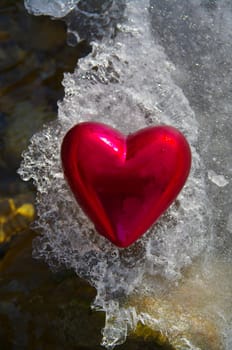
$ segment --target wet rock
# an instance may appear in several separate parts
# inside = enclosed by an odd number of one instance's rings
[[[66,31],[65,24],[60,21],[52,21],[48,18],[42,17],[37,18],[29,15],[23,5],[23,2],[18,0],[11,0],[9,1],[1,1],[0,22],[1,22],[0,35],[0,98],[0,146],[1,150],[0,161],[0,169],[9,174],[11,168],[11,173],[19,167],[21,158],[20,154],[26,146],[29,139],[35,131],[41,128],[44,123],[53,119],[56,117],[57,101],[63,97],[63,88],[61,84],[64,71],[72,71],[76,65],[77,59],[88,52],[83,44],[75,48],[71,48],[66,45]],[[1,124],[4,119],[4,125]]]
[[[32,103],[28,101],[24,101],[17,104],[8,118],[8,125],[6,129],[3,137],[4,147],[4,157],[7,163],[12,167],[16,165],[20,164],[21,158],[21,154],[26,147],[28,143],[30,138],[36,130],[42,128],[43,124],[55,118],[55,113],[51,111],[48,107],[44,106],[36,106]]]
[[[30,183],[22,182],[19,177],[15,176],[15,174],[5,174],[4,172],[0,174],[0,198],[4,198],[13,197],[19,194],[24,194],[30,191],[30,192],[34,192],[34,188],[32,184]]]
[[[0,72],[8,70],[16,66],[22,62],[26,57],[26,51],[21,48],[16,44],[14,46],[10,45],[2,48],[1,46],[0,51]],[[5,33],[6,39],[7,37]],[[1,32],[0,34],[1,36]]]
[[[29,232],[18,239],[2,261],[0,265],[1,276],[0,301],[0,323],[4,325],[0,332],[0,340],[12,345],[12,349],[18,349],[19,346],[26,349],[46,349],[50,348],[59,349],[72,349],[80,346],[86,346],[89,348],[100,343],[101,334],[100,331],[104,319],[104,315],[97,313],[92,313],[90,307],[90,303],[95,294],[94,290],[86,283],[78,278],[70,272],[61,272],[54,274],[50,271],[46,265],[31,258],[31,240],[36,235],[32,232]]]
[[[100,312],[93,312],[90,306],[95,296],[95,290],[86,282],[76,276],[73,272],[62,269],[55,273],[50,270],[47,265],[32,258],[32,240],[35,236],[35,232],[29,231],[16,239],[7,254],[0,262],[0,272],[1,276],[0,285],[0,336],[1,346],[5,345],[4,349],[26,349],[35,350],[39,349],[74,350],[96,350],[104,349],[100,346],[101,338],[101,330],[104,325],[104,314]],[[117,347],[118,350],[148,350],[169,349],[160,347],[154,343],[154,339],[149,339],[145,342],[139,333],[138,337],[133,336],[122,346]]]

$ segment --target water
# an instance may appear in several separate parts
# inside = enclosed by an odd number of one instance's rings
[[[78,61],[78,66],[73,74],[66,73],[63,82],[66,97],[59,104],[58,120],[33,136],[19,171],[24,180],[33,179],[37,189],[38,227],[43,235],[34,243],[34,256],[43,258],[55,269],[60,263],[74,269],[78,275],[88,280],[98,291],[93,307],[106,312],[106,323],[103,332],[103,345],[110,348],[125,341],[128,332],[134,329],[139,321],[166,335],[171,343],[178,349],[231,349],[231,312],[232,282],[230,265],[231,261],[231,217],[230,210],[232,161],[231,156],[231,132],[232,124],[230,120],[231,103],[230,99],[231,51],[230,42],[232,27],[229,18],[232,10],[229,1],[221,1],[220,5],[215,1],[149,1],[91,1],[88,9],[81,7],[82,2],[65,19],[70,31],[75,33],[76,40],[92,40],[92,54]],[[131,132],[148,125],[163,123],[175,126],[182,131],[190,142],[193,158],[192,170],[188,181],[177,200],[154,227],[132,246],[121,251],[96,233],[93,227],[77,205],[63,177],[59,154],[62,138],[70,127],[83,120],[95,120],[109,124],[125,133]],[[208,334],[212,331],[218,343],[205,339],[194,330],[197,326]],[[56,16],[51,7],[45,7],[48,14]],[[68,2],[61,11],[69,12],[70,8]],[[81,21],[82,15],[89,20]],[[89,33],[82,29],[90,27]],[[63,17],[63,12],[57,15]]]

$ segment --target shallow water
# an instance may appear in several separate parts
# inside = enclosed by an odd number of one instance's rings
[[[43,235],[35,243],[34,255],[43,258],[53,267],[61,263],[89,281],[98,290],[93,307],[106,312],[106,323],[103,333],[103,344],[108,347],[124,342],[129,331],[134,329],[139,321],[165,336],[176,349],[231,349],[231,262],[231,234],[230,188],[232,163],[231,159],[230,80],[231,69],[230,24],[231,4],[227,1],[162,1],[92,2],[93,10],[83,8],[72,11],[65,19],[69,29],[77,40],[82,37],[92,41],[92,53],[80,60],[74,74],[66,74],[64,79],[65,97],[59,104],[58,120],[33,137],[19,172],[25,180],[33,179],[37,187],[38,226]],[[58,151],[65,132],[77,122],[90,119],[99,120],[110,124],[127,133],[150,124],[165,123],[177,127],[186,135],[192,148],[193,162],[191,174],[185,187],[178,199],[154,228],[130,248],[121,251],[96,234],[93,227],[79,209],[63,178]],[[91,28],[87,32],[83,28]]]

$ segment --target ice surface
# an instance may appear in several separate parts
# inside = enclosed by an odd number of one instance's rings
[[[59,18],[63,17],[69,13],[76,5],[79,1],[80,0],[65,0],[67,1],[61,0],[24,0],[25,7],[26,7],[29,12],[34,14],[35,15],[50,15],[50,16]]]
[[[230,214],[229,215],[227,223],[227,228],[230,233],[232,233],[232,213]]]
[[[98,22],[97,31],[102,40],[94,40],[92,53],[78,62],[78,66],[73,74],[67,73],[64,78],[65,99],[59,103],[58,120],[34,136],[24,158],[19,172],[25,180],[33,179],[38,191],[37,202],[38,215],[37,226],[43,234],[35,243],[34,255],[45,259],[54,268],[60,263],[75,269],[77,274],[87,279],[98,290],[94,307],[106,311],[106,325],[103,331],[103,345],[110,347],[125,341],[128,331],[134,328],[138,320],[151,324],[162,332],[170,325],[169,317],[162,314],[158,319],[153,315],[139,311],[135,306],[128,306],[128,301],[135,295],[141,297],[149,295],[155,298],[167,295],[185,279],[185,270],[200,260],[205,263],[198,265],[199,284],[205,292],[211,287],[219,298],[206,301],[205,311],[198,309],[199,318],[209,315],[225,333],[225,344],[230,344],[232,338],[229,331],[231,324],[228,302],[232,298],[232,294],[225,265],[231,264],[232,240],[229,234],[229,221],[231,209],[231,186],[218,187],[208,179],[208,168],[213,175],[220,174],[220,181],[231,177],[232,124],[231,120],[232,104],[230,100],[230,83],[232,79],[230,38],[232,34],[231,9],[230,1],[222,0],[219,7],[215,1],[154,0],[150,1],[127,0],[124,14],[124,2],[115,0],[103,9],[105,22],[96,10],[95,22],[91,22],[89,40],[94,39],[93,29]],[[59,154],[62,138],[70,127],[83,120],[95,120],[109,124],[125,133],[131,132],[145,126],[163,123],[175,126],[183,132],[191,144],[193,162],[190,177],[178,199],[156,225],[137,242],[127,249],[118,249],[96,233],[93,226],[78,207],[63,177]],[[68,21],[69,30],[75,30],[81,36],[89,22],[76,21],[75,9]],[[116,31],[106,31],[106,22],[118,21]],[[214,272],[212,260],[217,257],[220,273]],[[223,290],[216,289],[217,284],[224,286]],[[198,349],[194,344],[187,348]],[[187,349],[183,343],[179,348]],[[232,349],[225,345],[226,350]]]
[[[114,1],[110,0],[91,0],[87,1],[80,1],[78,5],[70,14],[65,17],[65,21],[67,25],[68,31],[68,43],[72,45],[75,44],[75,41],[70,43],[70,32],[72,40],[75,35],[76,37],[76,42],[84,39],[90,42],[90,41],[102,38],[110,37],[114,36],[117,30],[116,25],[122,20],[122,16],[125,6],[125,0]]]
[[[125,6],[125,0],[114,1],[110,0],[87,0],[89,1],[81,0],[24,0],[25,6],[29,12],[35,15],[49,15],[56,18],[64,17],[64,20],[67,25],[67,41],[69,45],[74,46],[81,40],[87,40],[89,41],[101,38],[106,35],[110,36],[114,35],[116,23],[119,23],[123,11]]]
[[[214,172],[216,171],[210,170],[208,172],[208,176],[209,180],[210,180],[219,187],[223,187],[229,184],[229,182],[223,175],[219,175]]]

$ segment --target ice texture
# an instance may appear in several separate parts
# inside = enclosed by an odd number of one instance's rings
[[[103,345],[110,348],[125,341],[128,332],[133,329],[139,321],[165,333],[168,328],[175,334],[179,326],[177,322],[172,325],[169,317],[161,313],[159,317],[141,311],[129,301],[135,297],[151,296],[156,299],[168,294],[185,280],[185,270],[197,263],[198,271],[194,276],[197,282],[192,285],[206,292],[212,290],[213,297],[206,302],[206,306],[198,310],[199,318],[209,315],[223,332],[225,349],[230,350],[231,305],[228,301],[232,298],[230,275],[224,265],[231,264],[232,240],[229,234],[231,230],[231,188],[227,186],[218,187],[209,180],[208,169],[228,179],[232,176],[231,145],[232,125],[231,120],[232,104],[230,100],[231,60],[232,49],[230,43],[232,33],[231,10],[230,2],[222,0],[219,7],[216,1],[182,0],[158,0],[144,1],[136,0],[111,1],[107,19],[118,19],[116,31],[103,34],[100,41],[91,34],[92,53],[80,60],[74,74],[66,73],[63,82],[66,97],[59,104],[58,120],[34,135],[26,152],[19,172],[24,180],[33,180],[37,188],[37,202],[38,218],[36,224],[42,235],[34,242],[34,256],[44,258],[54,269],[61,263],[72,269],[97,289],[97,295],[92,307],[106,312],[106,323],[103,333]],[[97,234],[93,226],[82,212],[69,189],[63,175],[60,158],[60,146],[65,133],[77,122],[93,120],[109,124],[126,134],[149,125],[168,124],[180,129],[187,138],[191,146],[193,163],[189,179],[177,200],[153,227],[138,241],[129,248],[119,249]],[[183,337],[178,349],[200,349],[190,339]],[[69,24],[71,29],[81,33],[81,24],[71,17]],[[220,262],[220,274],[215,267],[214,259]],[[183,317],[181,328],[187,322]]]
[[[115,36],[115,32],[117,31],[116,25],[122,20],[122,16],[125,6],[125,0],[114,1],[110,0],[92,0],[86,1],[81,0],[78,4],[73,11],[64,18],[67,25],[68,31],[68,44],[74,45],[79,42],[77,41],[86,40],[89,42],[94,41],[103,38]],[[70,33],[71,35],[71,41],[70,38]]]
[[[80,0],[65,0],[67,1],[61,0],[24,0],[25,7],[26,7],[29,12],[35,15],[48,15],[54,17],[60,18],[63,17],[69,13],[76,5],[79,1]]]
[[[209,180],[210,180],[219,187],[223,187],[229,184],[229,182],[223,175],[219,175],[214,172],[216,171],[210,170],[208,172],[208,176]]]
[[[232,213],[230,213],[228,219],[227,223],[227,227],[228,231],[232,233]]]
[[[89,41],[99,39],[103,37],[115,35],[116,24],[120,22],[125,5],[125,0],[114,1],[110,0],[54,0],[24,0],[25,6],[29,12],[35,15],[48,15],[54,18],[63,18],[67,25],[67,41],[69,45],[74,46],[82,40],[87,40]]]

